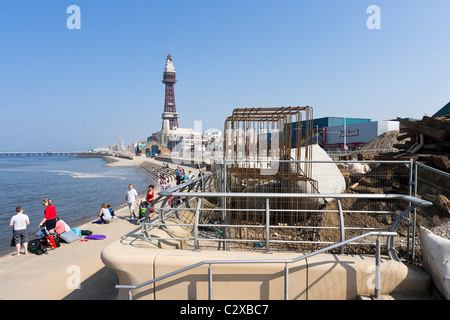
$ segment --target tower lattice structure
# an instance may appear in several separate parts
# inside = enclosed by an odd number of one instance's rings
[[[165,96],[164,111],[162,115],[163,124],[162,125],[164,129],[164,121],[169,119],[169,129],[179,128],[178,121],[178,114],[176,110],[175,97],[174,86],[177,81],[176,78],[176,72],[173,63],[172,58],[170,54],[168,54],[164,71],[163,79],[162,81],[165,85]]]

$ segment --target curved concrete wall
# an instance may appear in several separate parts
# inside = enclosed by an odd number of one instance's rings
[[[323,299],[340,300],[357,299],[359,295],[374,295],[375,258],[370,256],[321,254],[289,265],[289,300],[319,300]],[[205,260],[272,259],[291,259],[298,256],[298,253],[280,253],[266,254],[254,252],[208,251],[167,250],[154,248],[142,240],[132,246],[123,244],[119,242],[111,244],[102,251],[102,262],[116,272],[122,285],[135,285]],[[272,263],[268,264],[237,264],[213,265],[213,299],[234,300],[275,300],[284,298],[284,264]],[[208,300],[208,266],[204,265],[140,289],[133,290],[133,299],[168,300]],[[402,263],[390,260],[382,259],[381,268],[381,284],[382,294],[414,292],[428,292],[430,285],[430,277],[425,273]],[[127,290],[121,289],[118,299],[127,299]]]

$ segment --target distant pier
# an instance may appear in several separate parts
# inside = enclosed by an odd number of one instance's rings
[[[73,156],[77,156],[83,152],[55,152],[51,151],[53,152],[0,152],[0,157],[9,157],[28,156],[60,156],[64,155]]]

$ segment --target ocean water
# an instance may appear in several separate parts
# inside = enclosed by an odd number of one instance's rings
[[[0,256],[13,251],[10,242],[12,235],[12,229],[9,225],[10,219],[15,213],[15,208],[20,205],[31,220],[28,229],[29,239],[34,239],[40,222],[44,216],[43,198],[49,198],[55,206],[57,215],[68,224],[71,228],[86,222],[96,220],[102,203],[110,204],[114,209],[125,204],[125,192],[131,182],[139,194],[144,193],[152,181],[135,167],[105,167],[106,161],[100,158],[78,158],[60,155],[48,156],[23,156],[0,157]]]

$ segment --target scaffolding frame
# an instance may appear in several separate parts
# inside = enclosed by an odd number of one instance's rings
[[[313,111],[311,107],[290,107],[260,108],[238,108],[225,120],[224,151],[224,186],[226,192],[249,193],[293,193],[306,192],[308,184],[312,190],[317,190],[317,182],[311,179],[311,163],[304,163],[300,165],[292,160],[312,160],[312,125]],[[279,198],[273,205],[275,209],[280,210],[277,215],[272,216],[270,223],[296,225],[306,225],[309,215],[306,209],[317,209],[319,203],[315,200],[296,198]],[[260,198],[227,198],[226,207],[231,210],[227,219],[232,224],[261,224],[266,223],[265,218],[260,209],[264,208],[264,204]],[[256,209],[243,211],[240,209]]]

